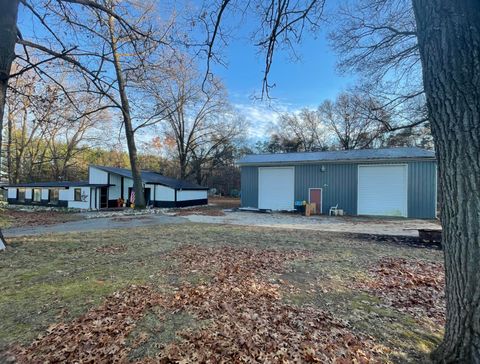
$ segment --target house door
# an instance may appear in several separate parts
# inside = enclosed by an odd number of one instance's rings
[[[316,206],[316,214],[321,214],[322,212],[322,189],[320,188],[310,188],[309,191],[309,203],[314,203]]]
[[[100,190],[100,208],[107,208],[108,206],[108,187],[101,187]]]
[[[150,203],[151,198],[150,197],[151,189],[149,188],[145,188],[144,191],[144,193],[145,203],[147,207]]]

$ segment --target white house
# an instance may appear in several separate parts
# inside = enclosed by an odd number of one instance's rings
[[[96,209],[120,207],[122,201],[129,207],[132,198],[133,182],[131,171],[127,169],[101,166],[89,166],[89,180],[82,182],[39,182],[7,185],[2,187],[8,190],[7,196],[9,204],[55,206],[83,209]],[[147,205],[158,207],[179,207],[208,204],[208,188],[190,182],[167,177],[153,171],[141,171],[145,197]]]

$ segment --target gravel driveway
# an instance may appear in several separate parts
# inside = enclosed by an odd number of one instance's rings
[[[192,222],[201,223],[211,223],[256,226],[273,228],[294,229],[301,229],[325,231],[389,235],[418,236],[418,228],[436,229],[440,228],[439,222],[432,220],[409,219],[399,218],[351,217],[315,216],[307,217],[284,213],[269,213],[247,212],[234,211],[236,212],[225,212],[225,216],[188,215],[183,217]]]
[[[129,228],[153,225],[194,222],[199,223],[227,224],[286,229],[300,229],[325,231],[407,236],[418,236],[418,228],[431,228],[435,229],[440,227],[438,222],[431,220],[392,218],[344,217],[315,216],[309,217],[284,213],[263,213],[234,211],[236,212],[225,212],[225,216],[192,215],[174,216],[170,214],[161,214],[130,216],[121,216],[78,220],[53,225],[22,227],[5,229],[3,234],[7,237],[26,235],[38,235],[50,233],[58,233]]]

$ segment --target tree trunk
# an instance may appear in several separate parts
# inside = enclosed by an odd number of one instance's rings
[[[431,355],[436,363],[480,363],[480,91],[480,2],[476,0],[413,0],[418,33],[418,40],[423,70],[423,76],[433,136],[435,141],[442,199],[441,206],[441,218],[443,226],[443,243],[445,256],[447,317],[443,344]]]
[[[1,172],[2,160],[2,149],[3,123],[6,100],[7,90],[9,77],[12,63],[15,57],[15,47],[17,35],[17,31],[16,26],[18,10],[18,0],[0,0],[0,28],[0,170]],[[5,249],[5,241],[1,229],[0,230],[0,250]]]
[[[185,179],[187,174],[187,158],[185,154],[181,154],[180,153],[179,158],[180,176],[179,176],[181,180]]]
[[[6,151],[7,167],[8,181],[11,185],[13,183],[12,162],[12,145],[13,137],[12,139],[13,125],[13,114],[9,108],[9,111],[7,125],[7,135],[8,135]]]
[[[133,183],[133,187],[135,192],[135,208],[145,208],[145,199],[143,189],[143,184],[140,169],[138,163],[137,151],[135,143],[133,126],[132,125],[129,102],[125,87],[125,83],[117,47],[117,40],[115,34],[114,18],[110,15],[109,20],[109,26],[111,45],[120,97],[121,101],[123,118],[131,167]]]
[[[0,13],[0,172],[2,168],[2,152],[3,130],[3,124],[6,101],[7,90],[9,77],[12,63],[15,57],[15,47],[17,36],[17,30],[16,26],[18,9],[18,1],[6,0],[0,0],[0,9],[3,9]]]

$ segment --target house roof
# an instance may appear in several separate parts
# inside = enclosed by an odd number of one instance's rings
[[[79,181],[75,182],[65,181],[54,181],[52,182],[33,182],[29,183],[9,184],[1,186],[0,187],[20,187],[33,188],[37,187],[54,188],[79,187],[97,187],[110,186],[107,184],[91,184],[87,181]]]
[[[197,190],[208,190],[208,187],[204,187],[194,183],[164,176],[156,172],[143,170],[141,172],[142,179],[144,183],[157,184],[163,185],[174,189]],[[92,165],[92,167],[111,173],[117,174],[128,178],[132,178],[131,170],[122,168]]]
[[[337,162],[381,160],[394,160],[417,159],[428,159],[435,160],[435,153],[432,151],[414,147],[404,147],[400,148],[366,149],[339,151],[309,152],[268,154],[253,154],[247,155],[237,161],[237,165],[251,165],[270,164],[301,163],[326,162]]]

